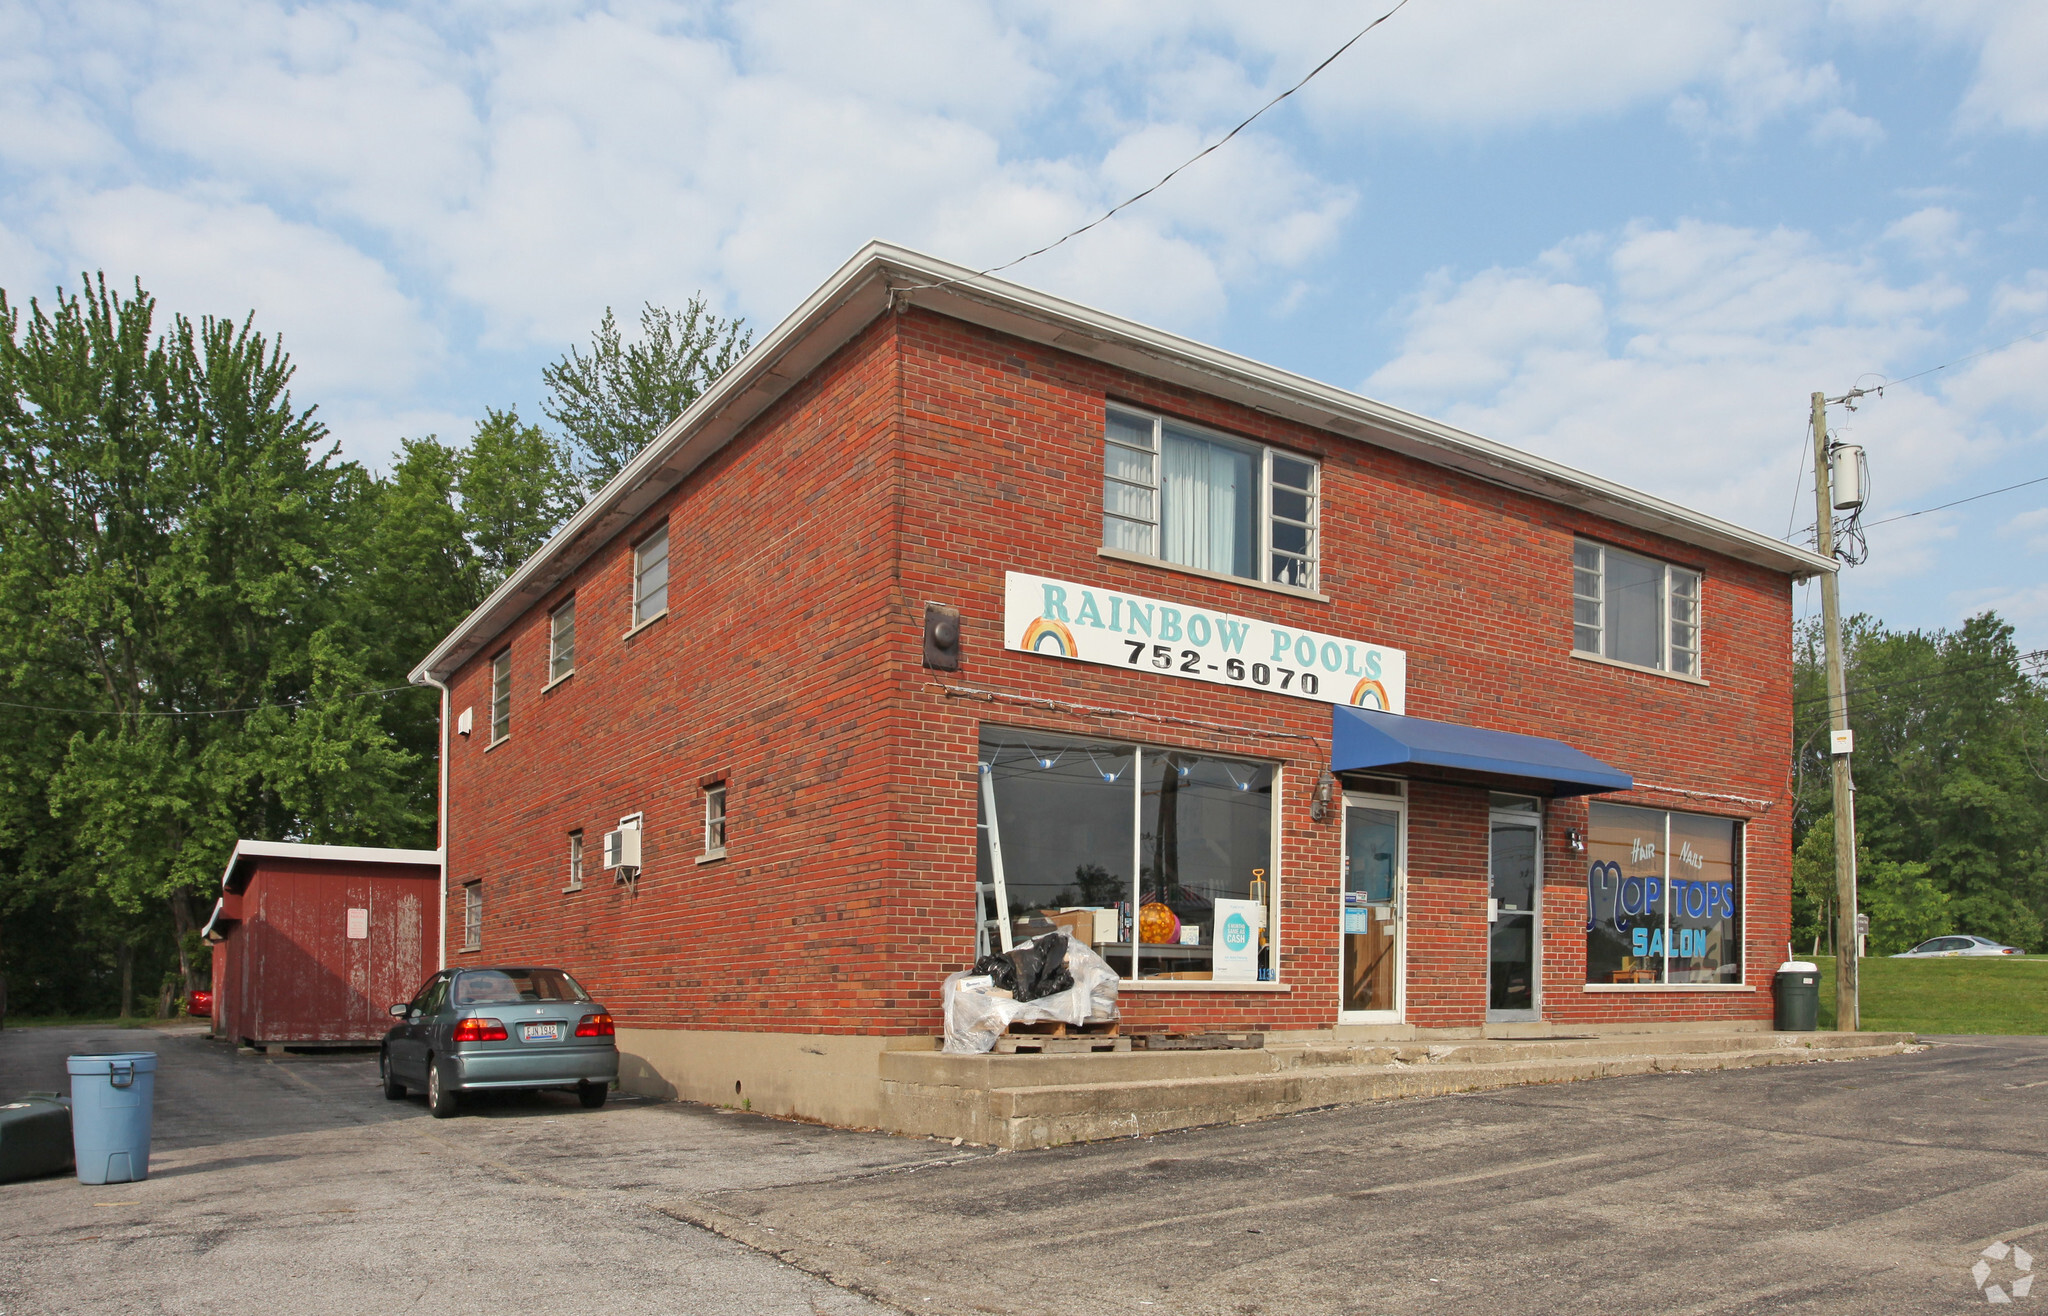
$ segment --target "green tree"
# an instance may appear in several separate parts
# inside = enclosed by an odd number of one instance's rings
[[[360,470],[336,461],[322,425],[290,400],[291,365],[283,350],[245,322],[177,317],[158,334],[152,297],[111,293],[103,279],[24,312],[0,294],[0,616],[0,664],[9,698],[43,722],[9,747],[27,751],[8,770],[13,842],[1,855],[0,884],[15,892],[54,885],[127,914],[169,911],[187,985],[204,978],[190,935],[236,836],[388,843],[419,834],[414,756],[391,744],[367,678],[373,654],[340,604],[350,572],[348,498],[363,487]],[[32,844],[22,832],[39,824],[49,834]]]
[[[467,538],[481,575],[480,585],[487,593],[535,552],[582,501],[570,451],[535,425],[522,425],[516,411],[490,409],[460,456],[458,489]]]
[[[542,412],[562,430],[580,466],[578,473],[590,489],[600,487],[623,469],[640,450],[746,352],[753,338],[741,319],[723,319],[711,313],[698,295],[680,313],[648,303],[641,311],[641,341],[625,344],[611,308],[607,307],[587,354],[572,346],[568,354],[543,370],[543,383],[549,393]]]
[[[1988,612],[1951,631],[1893,632],[1868,615],[1852,618],[1844,627],[1845,674],[1857,750],[1853,758],[1859,838],[1859,905],[1873,917],[1873,951],[1890,951],[1946,931],[1973,932],[2037,950],[2048,938],[2048,762],[2048,702],[2040,681],[2028,675],[2010,626]],[[1795,873],[1795,935],[1804,941],[1819,932],[1822,906],[1833,907],[1833,875],[1826,702],[1817,628],[1805,629],[1796,656],[1795,759],[1800,862]]]

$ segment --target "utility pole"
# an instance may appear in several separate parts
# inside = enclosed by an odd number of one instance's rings
[[[1860,940],[1857,935],[1856,844],[1853,785],[1850,768],[1851,738],[1847,715],[1838,591],[1838,570],[1821,574],[1826,680],[1831,729],[1832,792],[1837,884],[1836,986],[1838,1031],[1857,1031],[1860,1025],[1858,978]],[[1811,397],[1817,513],[1816,530],[1817,551],[1832,562],[1835,556],[1832,493],[1824,394],[1816,391]]]

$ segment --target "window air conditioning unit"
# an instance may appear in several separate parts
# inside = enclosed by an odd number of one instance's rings
[[[636,824],[603,833],[603,867],[607,870],[626,868],[637,870],[641,865],[641,830]]]

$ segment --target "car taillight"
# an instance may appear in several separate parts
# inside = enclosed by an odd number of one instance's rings
[[[612,1017],[607,1013],[597,1013],[584,1016],[575,1029],[575,1037],[615,1037],[615,1025]]]
[[[2002,949],[2000,953],[2007,955],[2010,955],[2018,953],[2018,948],[2008,947]]]
[[[456,1043],[508,1040],[508,1034],[502,1022],[494,1018],[482,1017],[470,1017],[458,1021],[453,1034],[453,1039]]]

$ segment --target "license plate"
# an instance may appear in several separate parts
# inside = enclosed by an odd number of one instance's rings
[[[533,1023],[521,1025],[522,1040],[526,1042],[552,1042],[561,1040],[563,1024],[558,1023]]]

